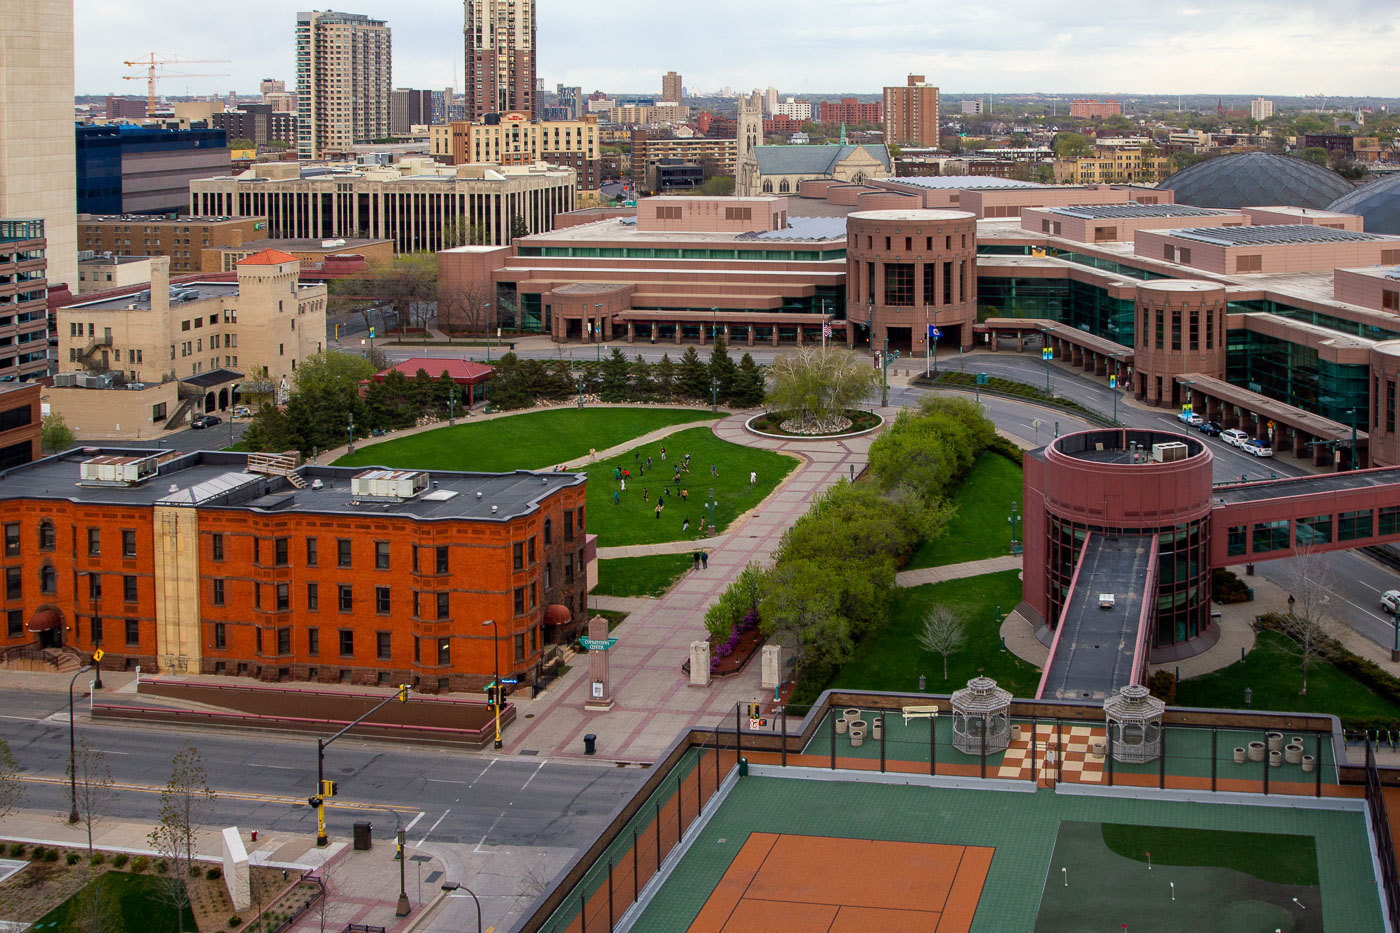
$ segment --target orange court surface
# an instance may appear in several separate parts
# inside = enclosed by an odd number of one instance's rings
[[[690,927],[691,933],[735,933],[758,930],[813,933],[963,933],[970,929],[994,851],[992,847],[916,843],[752,832]]]

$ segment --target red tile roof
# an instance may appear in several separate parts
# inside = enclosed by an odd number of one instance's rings
[[[282,251],[273,249],[265,249],[239,261],[237,265],[276,265],[291,262],[300,262],[296,257]]]
[[[463,359],[421,357],[407,359],[380,373],[375,376],[376,381],[382,381],[387,372],[397,369],[410,379],[414,378],[419,369],[426,371],[431,378],[439,378],[445,370],[452,379],[460,384],[474,384],[482,381],[494,373],[494,369],[483,364]]]

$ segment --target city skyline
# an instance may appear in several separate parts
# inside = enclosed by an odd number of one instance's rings
[[[948,93],[967,87],[983,93],[1125,89],[1119,93],[1365,96],[1400,84],[1400,68],[1386,52],[1395,26],[1368,18],[1366,6],[1352,0],[1331,4],[1321,11],[1299,1],[1269,5],[1237,0],[1162,16],[1159,8],[1092,2],[1058,12],[1048,24],[1041,8],[1014,1],[990,21],[975,9],[931,10],[916,0],[867,0],[856,18],[822,17],[818,4],[775,0],[757,9],[733,0],[717,0],[708,18],[681,33],[649,32],[645,44],[629,41],[626,24],[646,22],[649,5],[639,0],[600,4],[539,0],[538,73],[547,88],[557,83],[610,90],[660,93],[661,75],[673,68],[684,75],[687,87],[707,90],[777,86],[785,93],[873,93],[915,71]],[[76,0],[76,89],[79,94],[140,93],[139,82],[125,82],[122,61],[150,51],[190,58],[234,58],[228,65],[169,69],[204,73],[226,68],[228,78],[170,78],[158,89],[169,95],[252,92],[263,77],[294,78],[293,30],[296,12],[316,5],[273,0],[249,0],[235,17],[220,18],[215,40],[210,19],[173,0],[147,0],[137,16],[129,0]],[[354,4],[349,11],[386,19],[395,33],[394,87],[462,86],[462,8],[412,0],[389,7],[372,3]],[[1171,55],[1172,68],[1144,71],[1143,61],[1159,60],[1164,52]],[[627,55],[597,53],[617,42],[627,45]],[[579,42],[593,33],[609,43]],[[729,24],[745,22],[742,33]]]

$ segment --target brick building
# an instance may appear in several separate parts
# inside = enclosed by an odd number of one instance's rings
[[[45,225],[44,220],[0,220],[0,377],[26,377],[44,375],[48,367],[47,271]]]
[[[465,474],[298,466],[280,455],[87,449],[13,468],[2,475],[6,628],[0,645],[105,651],[109,667],[341,683],[410,683],[423,692],[478,689],[499,673],[533,682],[549,644],[573,640],[584,614],[593,547],[584,530],[585,475],[577,474]]]
[[[879,125],[883,123],[884,111],[882,101],[862,102],[854,98],[842,98],[839,102],[823,101],[819,103],[819,108],[814,115],[819,122],[828,123],[844,123],[848,125],[866,124]]]
[[[0,387],[0,469],[5,469],[26,463],[38,458],[40,454],[42,421],[40,398],[42,388],[37,384],[3,383]]]
[[[259,216],[236,217],[187,215],[172,220],[161,216],[131,215],[81,215],[78,222],[78,237],[81,250],[120,256],[169,257],[171,273],[201,272],[201,253],[204,248],[236,246],[265,236],[266,219]]]
[[[1071,118],[1086,119],[1094,119],[1121,116],[1122,112],[1121,102],[1111,99],[1100,101],[1093,99],[1077,99],[1071,102],[1070,114]]]
[[[888,144],[904,143],[919,146],[938,146],[940,141],[940,97],[938,88],[927,83],[922,75],[909,75],[905,86],[886,86],[883,91],[884,140]]]

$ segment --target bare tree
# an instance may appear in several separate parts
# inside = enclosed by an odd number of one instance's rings
[[[918,640],[921,646],[929,652],[941,655],[943,660],[943,675],[946,682],[948,678],[948,657],[964,645],[967,639],[966,627],[963,621],[945,606],[933,606],[926,615]]]
[[[148,836],[149,843],[169,863],[170,871],[163,880],[165,897],[175,910],[180,931],[182,933],[184,912],[190,903],[186,879],[196,869],[193,864],[194,838],[200,828],[203,811],[216,797],[208,785],[200,754],[194,746],[186,745],[174,756],[171,776],[161,793],[158,824]]]
[[[1302,678],[1300,695],[1306,695],[1309,669],[1312,662],[1325,656],[1329,650],[1333,640],[1330,634],[1331,622],[1328,605],[1336,581],[1335,576],[1324,560],[1321,552],[1309,546],[1300,546],[1295,549],[1291,578],[1292,586],[1288,613],[1279,617],[1279,628],[1289,638],[1285,648],[1300,659]]]
[[[86,831],[89,854],[92,855],[94,829],[105,817],[106,805],[115,794],[115,786],[104,753],[91,747],[84,737],[80,743],[72,765],[75,777],[76,802],[80,820]]]
[[[488,329],[491,319],[491,306],[492,292],[487,283],[476,281],[469,281],[452,288],[439,287],[437,303],[438,326],[450,336],[455,332],[474,331],[479,333]]]
[[[23,798],[23,787],[19,775],[19,767],[7,743],[0,738],[0,818],[2,818],[18,806]]]

